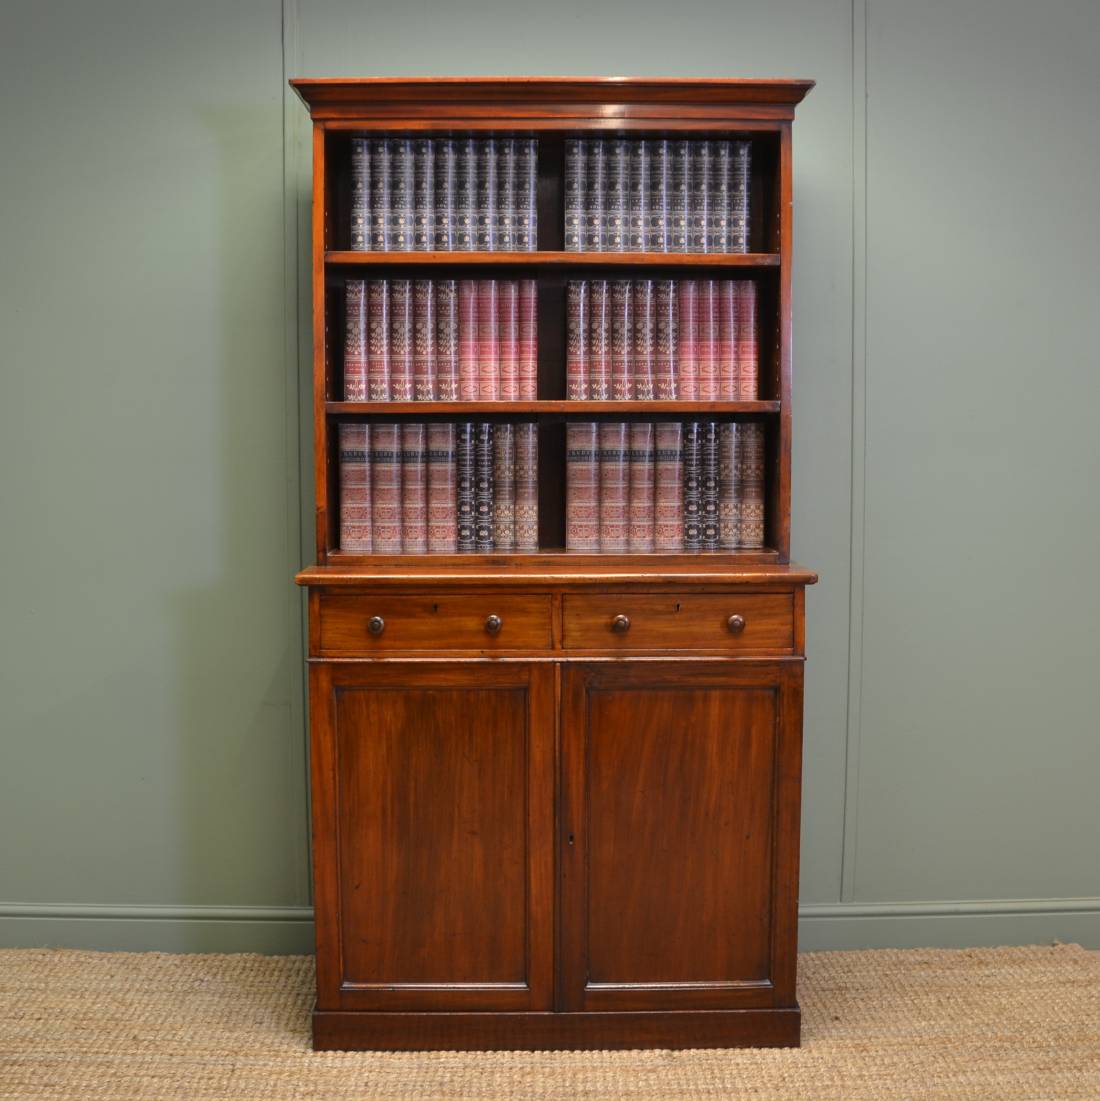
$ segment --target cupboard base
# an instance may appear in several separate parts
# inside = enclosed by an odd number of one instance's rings
[[[551,1012],[493,1013],[313,1011],[313,1050],[365,1050],[388,1051],[678,1049],[752,1047],[796,1047],[800,1045],[800,1008],[788,1008],[711,1011],[556,1013]]]

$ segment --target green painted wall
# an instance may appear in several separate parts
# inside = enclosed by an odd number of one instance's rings
[[[1100,452],[1089,418],[1100,384],[1086,312],[1097,298],[1096,143],[1087,139],[1100,95],[1093,59],[1100,26],[1096,5],[906,4],[901,0],[780,0],[768,4],[504,3],[371,5],[341,0],[178,3],[6,4],[0,17],[0,79],[9,109],[4,122],[0,315],[3,560],[0,594],[0,944],[79,944],[116,948],[306,950],[310,942],[300,599],[288,579],[309,553],[308,430],[308,128],[286,76],[508,73],[811,76],[819,80],[796,123],[794,551],[824,578],[810,594],[801,932],[805,947],[1075,940],[1100,945],[1098,733],[1090,689],[1098,598],[1087,567],[1100,536],[1094,486]]]

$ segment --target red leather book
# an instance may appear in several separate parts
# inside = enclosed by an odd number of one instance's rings
[[[414,306],[413,341],[414,398],[418,401],[433,401],[436,396],[435,377],[435,338],[436,334],[435,301],[435,288],[432,280],[421,280],[414,281],[413,294]]]
[[[698,551],[702,549],[702,437],[700,421],[685,422],[683,438],[683,483],[684,551]]]
[[[756,313],[756,283],[750,279],[736,282],[736,345],[737,369],[740,400],[756,400],[759,395],[759,370]]]
[[[693,280],[680,280],[677,286],[678,296],[678,337],[676,353],[677,363],[677,384],[680,397],[685,400],[698,400],[699,390],[697,348],[699,325],[698,311],[699,283]]]
[[[498,306],[499,380],[499,399],[506,401],[519,400],[519,286],[517,280],[500,280],[497,285]]]
[[[474,439],[475,472],[474,493],[474,529],[476,550],[480,552],[491,552],[494,548],[494,489],[493,448],[494,424],[487,422],[479,422],[475,424]]]
[[[599,496],[598,425],[593,422],[569,422],[566,427],[567,476],[566,491],[566,551],[589,552],[598,551],[600,546],[599,529]]]
[[[370,436],[370,453],[373,549],[376,554],[400,554],[402,550],[402,515],[401,426],[397,424],[374,424]]]
[[[654,545],[656,551],[680,551],[683,547],[683,480],[682,447],[683,426],[678,422],[658,422],[655,426],[654,466],[655,470],[655,534]]]
[[[339,424],[340,548],[344,552],[372,553],[370,454],[370,424]]]
[[[429,553],[455,553],[457,549],[456,450],[456,426],[452,423],[432,423],[427,426],[427,549]]]
[[[656,307],[654,281],[649,279],[641,279],[633,282],[633,343],[631,369],[632,377],[632,395],[637,400],[652,400],[655,396]]]
[[[434,371],[436,378],[436,399],[442,401],[454,401],[458,399],[459,367],[459,324],[457,283],[453,278],[436,281],[435,292],[435,310],[436,330]]]
[[[588,396],[588,292],[589,284],[583,280],[570,280],[567,286],[566,309],[566,395],[569,400],[585,400]]]
[[[389,360],[390,338],[389,288],[386,280],[371,280],[368,284],[368,396],[371,401],[390,401],[390,364]]]
[[[736,316],[736,283],[731,280],[724,280],[718,283],[718,337],[717,350],[719,399],[725,401],[734,401],[739,399],[739,390],[737,369]]]
[[[624,552],[628,549],[629,533],[628,426],[625,422],[603,422],[598,425],[599,453],[599,544],[601,552]]]
[[[705,401],[718,400],[719,392],[718,369],[718,301],[717,284],[715,280],[704,280],[699,284],[697,353],[698,373],[698,399]]]
[[[498,285],[496,280],[486,279],[477,282],[478,358],[478,400],[500,400],[500,353],[499,342]]]
[[[719,550],[719,473],[718,426],[716,422],[709,421],[702,424],[701,455],[701,514],[702,550]]]
[[[523,401],[535,401],[537,396],[538,356],[538,338],[537,280],[525,279],[519,282],[519,399]]]
[[[611,284],[611,400],[629,400],[633,398],[632,372],[633,320],[633,305],[631,280],[614,280]]]
[[[660,400],[675,400],[678,395],[676,356],[678,341],[678,300],[676,284],[673,280],[657,280],[655,287],[655,314],[656,320],[654,361],[655,397]]]
[[[649,552],[655,549],[655,427],[652,422],[634,422],[629,427],[629,510],[628,549],[632,552]]]
[[[607,280],[594,280],[589,283],[588,374],[588,396],[590,400],[608,400],[611,396],[611,310],[609,285]]]
[[[520,551],[534,551],[538,549],[538,449],[537,424],[530,422],[515,424],[515,550]]]
[[[724,550],[734,550],[740,547],[740,504],[741,496],[739,455],[741,448],[740,433],[743,426],[736,422],[727,422],[720,425],[719,440],[719,547]]]
[[[764,465],[765,461],[764,428],[762,424],[754,422],[741,425],[740,474],[741,497],[740,504],[740,547],[744,549],[759,549],[764,546],[765,502]]]
[[[498,424],[494,426],[493,439],[493,550],[498,551],[511,551],[515,549],[516,483],[515,468],[516,463],[514,424]]]
[[[422,423],[404,423],[402,427],[401,483],[402,487],[402,551],[407,554],[421,554],[427,552],[427,426]]]
[[[457,551],[462,552],[472,552],[476,549],[475,530],[475,492],[476,470],[474,426],[473,422],[459,422],[456,426],[456,445],[455,452],[456,476]]]
[[[478,367],[479,334],[478,329],[478,293],[476,280],[459,280],[458,285],[458,359],[459,373],[458,392],[460,401],[477,401],[480,394]]]
[[[393,401],[410,401],[414,399],[412,351],[413,321],[412,282],[407,279],[390,280],[390,396]]]
[[[345,288],[344,396],[344,401],[363,401],[367,399],[369,366],[368,345],[369,322],[368,317],[368,295],[364,280],[347,280]]]

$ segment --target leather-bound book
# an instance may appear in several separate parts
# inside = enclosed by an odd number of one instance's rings
[[[633,324],[633,306],[632,285],[630,280],[615,280],[610,283],[611,305],[611,400],[629,400],[633,398],[632,372]]]
[[[485,252],[497,250],[498,183],[498,143],[495,139],[484,138],[477,141],[477,174],[475,240],[476,250]]]
[[[516,147],[515,140],[511,138],[496,139],[497,155],[497,180],[496,203],[494,210],[494,223],[495,227],[494,248],[498,251],[511,251],[515,249],[514,238],[516,166]]]
[[[369,366],[368,343],[369,327],[367,286],[363,280],[348,279],[345,285],[345,322],[343,400],[348,401],[367,401]]]
[[[390,375],[390,305],[389,286],[387,280],[370,280],[367,287],[368,305],[368,396],[370,401],[389,401],[391,396]]]
[[[538,550],[538,425],[533,422],[523,422],[515,425],[515,548],[518,552]]]
[[[515,139],[516,158],[515,163],[515,179],[513,193],[513,249],[517,251],[535,251],[537,247],[537,139],[521,137]]]
[[[472,552],[476,550],[475,529],[475,492],[476,472],[474,426],[473,422],[461,422],[456,425],[456,491],[457,547],[458,552]]]
[[[498,300],[499,386],[499,398],[505,401],[519,400],[519,285],[517,280],[499,280],[497,295]]]
[[[588,294],[589,284],[583,280],[570,280],[567,285],[566,304],[566,397],[570,400],[585,400],[588,396]]]
[[[650,279],[641,279],[633,281],[633,342],[631,368],[632,380],[632,397],[637,400],[652,400],[655,396],[656,305],[654,281]]]
[[[411,139],[388,139],[390,147],[390,193],[388,247],[391,251],[411,251],[413,246],[414,191],[414,157]]]
[[[373,424],[370,439],[371,494],[373,551],[380,554],[402,554],[402,518],[401,424]]]
[[[432,401],[436,398],[435,373],[435,345],[436,329],[435,306],[435,287],[432,280],[422,279],[413,282],[413,353],[414,399],[418,401]]]
[[[515,453],[515,433],[514,424],[494,424],[493,440],[493,550],[498,551],[511,551],[515,549],[516,492]]]
[[[684,528],[683,550],[688,551],[698,551],[702,549],[702,432],[700,422],[688,422],[684,424],[683,441],[683,506]]]
[[[646,227],[650,196],[650,143],[640,138],[628,142],[628,177],[626,251],[641,252],[646,250]]]
[[[736,281],[736,352],[738,387],[740,400],[756,400],[759,396],[759,367],[757,334],[756,283],[751,280]]]
[[[740,474],[741,495],[740,504],[740,547],[744,549],[760,549],[764,546],[765,502],[764,466],[765,461],[764,428],[760,422],[750,422],[741,427]]]
[[[694,280],[680,280],[677,285],[678,313],[678,337],[676,351],[676,369],[679,397],[685,400],[697,400],[699,396],[698,361],[698,351],[699,321],[698,314],[699,282]]]
[[[432,423],[427,426],[427,548],[429,553],[455,553],[457,549],[456,450],[456,425],[452,423]]]
[[[435,196],[435,143],[432,139],[420,138],[413,141],[414,169],[413,215],[413,250],[418,251],[432,251],[434,246],[435,228],[434,202]]]
[[[648,193],[645,232],[645,250],[649,252],[669,252],[670,208],[669,198],[671,171],[670,144],[666,138],[645,142],[649,150],[650,172],[650,184]]]
[[[582,139],[566,139],[564,149],[564,250],[569,251],[583,251],[585,243],[586,209],[587,196],[586,183],[586,142]]]
[[[664,279],[655,282],[655,320],[654,379],[655,397],[659,400],[675,400],[678,395],[676,354],[678,343],[678,300],[676,283],[672,280]]]
[[[435,357],[436,399],[442,401],[454,401],[458,399],[459,365],[459,323],[457,282],[452,279],[443,279],[435,282],[435,320],[436,324]]]
[[[478,157],[476,140],[471,138],[455,138],[455,165],[453,209],[454,213],[454,250],[459,251],[471,251],[475,249],[476,233],[477,180]]]
[[[494,464],[493,447],[494,425],[488,422],[478,422],[475,426],[474,452],[475,458],[474,503],[474,530],[476,550],[480,552],[491,552],[494,548]]]
[[[683,425],[678,422],[658,422],[655,426],[655,525],[654,549],[658,551],[673,552],[682,550],[684,533],[683,496],[684,481],[682,456],[683,436]]]
[[[649,552],[655,549],[655,425],[651,422],[635,422],[629,425],[629,500],[628,549],[632,552]]]
[[[629,531],[628,425],[624,422],[603,422],[598,425],[599,451],[599,544],[601,552],[624,552],[628,549]]]
[[[713,280],[704,280],[699,283],[697,310],[698,322],[697,351],[698,375],[698,399],[705,401],[718,400],[719,392],[718,367],[718,301],[717,282]]]
[[[339,487],[340,549],[345,552],[372,553],[372,532],[370,461],[370,424],[343,423],[338,426],[339,448]]]
[[[719,547],[723,550],[735,550],[741,546],[740,506],[741,496],[739,455],[742,447],[739,436],[743,425],[736,422],[727,422],[720,425],[719,440]]]
[[[599,495],[598,426],[593,422],[569,422],[566,428],[566,551],[593,552],[600,549],[599,524]]]
[[[691,142],[682,139],[669,142],[670,165],[668,199],[668,252],[685,253],[689,251],[689,209],[692,174],[691,169]]]
[[[708,204],[710,188],[711,164],[711,144],[703,139],[690,142],[691,150],[690,158],[691,168],[689,199],[688,232],[688,251],[694,253],[705,253],[707,248]]]
[[[586,170],[583,250],[587,252],[598,252],[605,251],[606,240],[605,235],[604,205],[606,197],[606,143],[599,139],[586,139],[585,144],[585,160]]]
[[[351,172],[350,223],[349,246],[352,251],[367,251],[371,249],[370,214],[371,179],[370,174],[370,139],[353,137],[350,142],[351,150]]]
[[[717,550],[719,546],[719,474],[718,425],[711,420],[702,424],[701,459],[701,497],[702,549],[707,550]]]
[[[625,252],[626,242],[627,198],[629,173],[626,141],[620,138],[611,138],[606,143],[606,197],[604,207],[604,249],[611,252]]]
[[[740,399],[737,365],[736,296],[736,283],[732,280],[723,280],[718,283],[718,336],[717,347],[718,393],[719,399],[723,401],[735,401]]]
[[[414,399],[413,376],[413,318],[412,281],[407,279],[390,280],[390,387],[391,399],[395,401],[410,401]]]
[[[732,174],[730,188],[729,220],[730,224],[730,251],[737,253],[746,253],[750,251],[750,213],[751,143],[747,141],[736,141],[732,147]]]
[[[459,373],[458,392],[460,401],[478,401],[480,394],[478,363],[479,355],[478,290],[477,281],[470,279],[458,280],[458,361]]]
[[[607,280],[592,280],[589,284],[588,371],[588,397],[592,400],[608,400],[611,396],[611,308],[609,284]]]
[[[730,253],[730,192],[732,177],[732,141],[720,140],[713,143],[707,214],[707,252]]]
[[[390,147],[388,139],[370,139],[370,165],[371,179],[370,202],[370,250],[375,251],[386,251],[389,247],[390,191]]]
[[[500,355],[499,332],[498,285],[494,279],[484,279],[477,282],[478,374],[478,399],[484,401],[500,399]]]
[[[435,141],[434,187],[433,211],[434,217],[433,240],[432,248],[436,251],[454,251],[456,228],[454,205],[455,195],[456,151],[454,138],[442,138]]]
[[[401,426],[402,438],[401,478],[402,544],[403,553],[412,554],[426,553],[428,548],[427,467],[427,426],[423,423],[406,423]]]
[[[537,400],[538,354],[537,326],[538,322],[538,308],[537,281],[533,279],[519,280],[519,399],[524,402]]]

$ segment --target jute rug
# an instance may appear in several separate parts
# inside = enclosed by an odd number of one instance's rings
[[[313,965],[309,957],[123,954],[49,950],[0,950],[0,1097],[7,1099],[329,1099],[628,1099],[752,1098],[818,1101],[992,1099],[998,1101],[1100,1099],[1100,957],[1073,945],[955,951],[874,951],[808,954],[800,958],[800,998],[804,1012],[804,1046],[799,1050],[572,1053],[427,1054],[311,1053],[307,1041]]]

